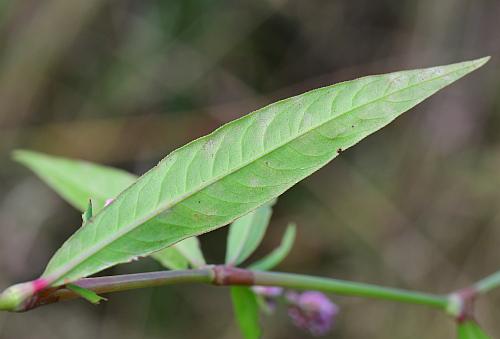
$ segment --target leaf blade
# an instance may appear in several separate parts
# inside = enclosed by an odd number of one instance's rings
[[[189,261],[179,251],[175,246],[172,246],[159,251],[152,254],[151,257],[158,261],[163,266],[172,270],[181,270],[189,268]]]
[[[265,204],[253,211],[237,219],[230,225],[227,242],[226,251],[226,264],[233,265],[238,265],[245,260],[251,255],[261,242],[269,223],[272,213],[272,207],[274,204],[274,200],[271,203]]]
[[[135,257],[152,253],[186,238],[213,230],[230,222],[278,196],[299,181],[316,171],[337,156],[337,150],[343,150],[354,145],[365,137],[388,124],[398,116],[434,93],[484,64],[488,60],[484,58],[446,66],[367,77],[319,89],[275,103],[225,125],[208,135],[198,139],[172,152],[155,167],[122,192],[112,204],[106,207],[64,244],[50,261],[43,276],[58,285],[66,279],[71,281],[97,272]]]
[[[259,309],[256,297],[250,288],[239,286],[237,287],[231,287],[230,289],[233,308],[238,325],[245,339],[258,339],[261,334],[261,330],[259,322]]]
[[[137,176],[122,170],[85,161],[53,156],[32,151],[20,150],[14,152],[14,159],[30,169],[70,204],[84,212],[82,218],[84,223],[92,217],[95,212],[103,208],[108,199],[113,198],[137,180]],[[197,268],[206,264],[197,237],[191,237],[157,253],[153,253],[152,257],[169,269],[185,269],[190,265]]]
[[[196,268],[198,267],[205,266],[206,264],[200,245],[198,237],[191,237],[183,240],[173,245],[180,254],[187,259],[191,266]]]
[[[291,250],[296,236],[296,224],[290,223],[287,227],[280,244],[277,248],[273,250],[270,254],[250,265],[249,268],[251,269],[264,271],[273,269],[275,267],[284,260]]]
[[[106,200],[114,197],[136,181],[137,177],[122,170],[96,164],[81,160],[76,160],[60,157],[52,156],[37,152],[24,150],[17,150],[13,152],[13,159],[22,164],[34,172],[41,179],[75,208],[83,212],[87,210],[89,198],[93,199],[94,214],[104,206]]]

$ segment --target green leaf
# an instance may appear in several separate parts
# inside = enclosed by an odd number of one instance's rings
[[[480,327],[476,322],[472,320],[468,320],[468,321],[463,322],[458,325],[458,339],[490,339],[490,335],[489,337]]]
[[[273,200],[272,202],[268,203],[245,215],[239,218],[232,223],[229,229],[226,257],[226,264],[233,265],[238,265],[249,257],[255,250],[261,242],[269,223],[272,213],[272,207],[276,201]]]
[[[85,223],[92,218],[93,214],[93,208],[92,201],[90,198],[88,201],[88,206],[87,208],[82,215],[82,222]]]
[[[249,268],[256,270],[262,270],[260,271],[270,270],[275,267],[284,260],[289,253],[292,247],[295,240],[296,234],[296,224],[289,224],[286,230],[282,240],[279,246],[274,250],[270,254],[249,266]]]
[[[91,218],[93,214],[104,207],[106,200],[113,198],[137,180],[137,177],[122,170],[83,161],[52,156],[30,151],[15,151],[14,158],[32,170],[45,182],[72,205],[85,212],[82,218],[84,223]],[[187,268],[189,263],[194,267],[206,265],[197,237],[191,237],[157,253],[153,253],[152,257],[158,261],[164,266],[171,269],[182,269]]]
[[[67,286],[66,284],[66,288],[74,292],[93,304],[99,304],[101,300],[102,301],[106,301],[107,299],[98,295],[93,291],[84,288],[74,284],[68,284]]]
[[[158,261],[164,266],[171,269],[186,269],[189,265],[196,268],[206,265],[205,260],[200,248],[199,240],[195,237],[191,237],[180,242],[171,247],[169,247],[152,254],[152,257]]]
[[[36,152],[20,150],[14,152],[13,156],[15,160],[21,163],[33,171],[46,183],[78,210],[83,211],[87,210],[89,198],[93,199],[94,214],[98,212],[104,205],[106,200],[115,197],[126,188],[136,181],[137,177],[122,170],[99,165],[84,161],[51,156]]]
[[[187,259],[192,267],[200,267],[206,265],[205,259],[201,250],[199,241],[197,237],[192,237],[182,240],[184,241],[179,242],[174,245],[177,250]]]
[[[93,274],[114,265],[132,260],[139,256],[145,256],[169,246],[186,238],[208,232],[225,225],[274,199],[298,182],[325,165],[340,153],[389,123],[401,114],[444,87],[483,65],[489,58],[439,67],[366,77],[318,89],[275,103],[227,124],[208,135],[191,142],[173,152],[119,195],[114,202],[103,209],[66,241],[49,262],[43,277],[57,285]]]
[[[181,270],[189,268],[189,263],[187,259],[181,254],[175,246],[172,246],[159,251],[152,254],[151,256],[161,264],[166,267],[172,270]]]
[[[236,319],[244,338],[247,339],[254,339],[259,338],[261,334],[261,330],[259,322],[259,309],[256,297],[252,290],[247,287],[238,286],[238,287],[230,287],[233,307]]]

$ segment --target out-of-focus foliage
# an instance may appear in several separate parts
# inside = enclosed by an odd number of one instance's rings
[[[408,115],[291,190],[277,205],[268,235],[254,257],[262,257],[278,244],[288,221],[297,221],[300,240],[280,269],[441,292],[462,287],[497,269],[500,231],[498,176],[500,163],[500,81],[498,25],[499,1],[433,0],[407,1],[183,1],[21,0],[0,3],[0,228],[0,289],[15,281],[24,281],[36,277],[55,249],[80,226],[81,217],[29,173],[9,159],[12,149],[25,148],[112,165],[142,174],[168,152],[234,118],[276,100],[359,75],[441,64],[492,54],[487,72],[474,75]],[[238,337],[226,289],[179,286],[117,294],[97,309],[84,302],[60,304],[27,314],[0,314],[0,338],[175,338]],[[454,323],[423,308],[357,299],[337,298],[343,312],[331,337],[386,339],[391,337],[452,338],[455,334]],[[489,301],[478,304],[478,318],[488,334],[500,333],[497,317],[500,300],[493,293]],[[304,338],[290,325],[285,313],[264,320],[267,338]],[[208,262],[223,261],[226,229],[201,237]],[[107,273],[124,273],[161,268],[151,261],[139,261]]]
[[[104,207],[107,199],[113,199],[127,187],[135,181],[137,177],[124,171],[114,168],[99,165],[88,162],[47,155],[35,152],[25,151],[16,151],[13,158],[33,171],[46,183],[72,205],[79,210],[84,211],[88,208],[90,198],[92,200],[93,214],[95,214]]]
[[[96,213],[108,204],[112,203],[118,194],[136,181],[136,176],[121,170],[84,161],[52,156],[30,151],[15,151],[14,158],[32,170],[46,183],[71,204],[84,212],[82,217],[84,224]],[[197,237],[191,237],[177,243],[173,246],[152,254],[152,256],[164,266],[171,269],[182,269],[188,266],[198,267],[206,264]]]
[[[236,320],[242,332],[243,339],[256,339],[260,338],[261,332],[259,321],[259,308],[255,294],[249,287],[241,286],[236,287],[230,287],[233,306]]]
[[[490,337],[482,330],[478,324],[474,321],[469,320],[459,324],[458,327],[458,339],[489,339]]]

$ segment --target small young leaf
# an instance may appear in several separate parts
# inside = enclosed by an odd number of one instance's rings
[[[88,206],[87,208],[82,215],[82,224],[84,224],[91,219],[93,215],[93,210],[92,201],[90,198],[88,202]]]
[[[241,217],[236,220],[231,224],[229,229],[226,253],[226,264],[233,265],[238,265],[249,257],[259,245],[265,233],[272,214],[272,207],[276,201],[272,201]]]
[[[279,246],[268,255],[256,262],[250,265],[249,268],[262,271],[271,270],[284,260],[289,253],[292,247],[295,240],[296,232],[296,224],[289,224],[286,230],[281,242]]]
[[[474,60],[445,66],[366,77],[322,88],[272,104],[225,125],[208,135],[191,142],[173,152],[119,195],[110,205],[103,209],[66,241],[49,262],[42,276],[56,286],[96,273],[116,264],[127,262],[136,257],[149,255],[184,239],[210,231],[225,225],[276,198],[295,184],[327,164],[341,152],[388,124],[400,115],[444,87],[487,63],[488,58]]]
[[[30,151],[15,151],[14,158],[32,170],[45,182],[73,206],[84,211],[82,218],[85,224],[97,212],[105,206],[106,201],[113,198],[137,180],[137,177],[122,170],[79,160],[57,157]],[[169,269],[187,269],[189,262],[193,268],[206,265],[197,237],[192,237],[175,244],[172,249],[167,248],[151,256]],[[180,256],[184,257],[183,261]]]
[[[101,300],[102,301],[106,301],[107,299],[98,295],[93,291],[84,288],[74,284],[70,284],[66,285],[66,288],[76,293],[85,299],[93,304],[99,304]]]
[[[468,320],[459,324],[457,333],[458,335],[458,339],[491,339],[480,327],[476,322],[472,320]]]
[[[259,322],[259,308],[255,294],[250,288],[238,286],[238,287],[230,287],[233,307],[236,319],[244,338],[247,339],[255,339],[259,338],[261,334],[261,330]]]

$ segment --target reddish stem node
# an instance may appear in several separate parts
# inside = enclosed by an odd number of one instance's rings
[[[248,270],[243,269],[229,266],[219,265],[213,268],[214,275],[214,279],[213,284],[222,286],[231,285],[253,285],[255,282],[254,276],[252,272]]]

